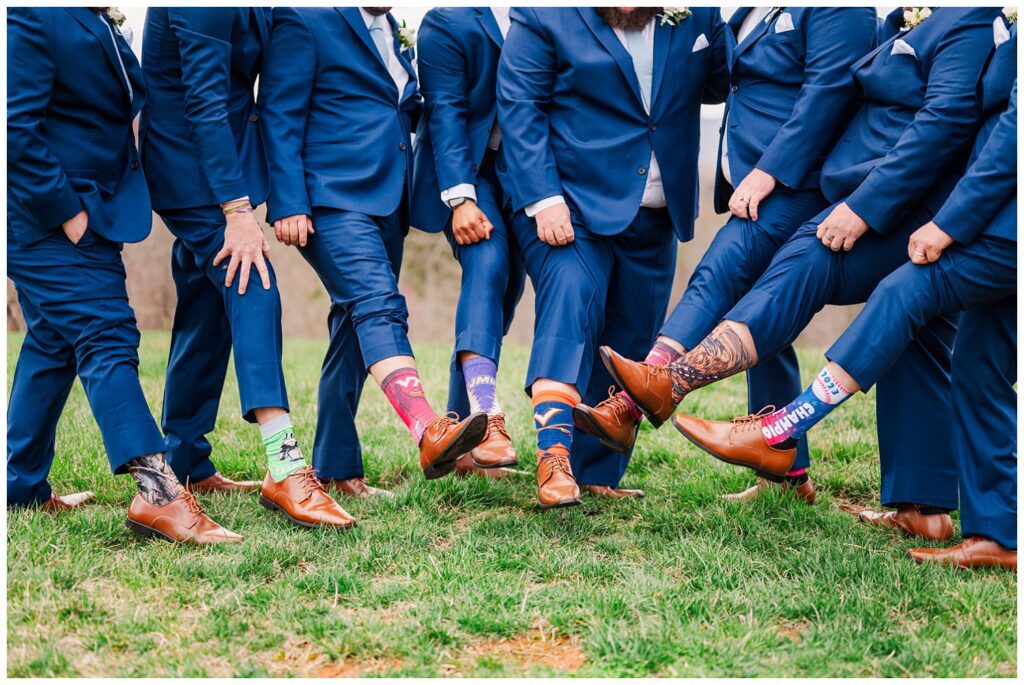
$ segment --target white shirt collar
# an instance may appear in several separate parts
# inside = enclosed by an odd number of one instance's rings
[[[506,36],[510,28],[510,7],[491,7],[490,10],[504,38]]]
[[[369,29],[376,17],[365,10],[364,8],[360,7],[359,11],[364,21],[367,28]],[[383,15],[385,22],[387,22],[387,14]]]
[[[656,18],[652,18],[643,28],[641,32],[644,43],[650,48],[653,44],[653,38]],[[613,30],[620,41],[625,46],[626,44],[626,39],[625,32],[620,28],[614,28]]]

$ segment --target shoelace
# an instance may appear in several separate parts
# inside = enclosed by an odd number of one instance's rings
[[[431,429],[442,430],[451,425],[458,423],[459,417],[457,413],[453,411],[449,411],[443,416],[437,416],[429,421],[426,426],[426,430],[433,430]]]
[[[774,405],[768,405],[760,410],[758,413],[734,418],[730,420],[735,426],[734,430],[742,432],[756,428],[757,430],[761,430],[761,420],[775,411],[776,409]]]
[[[198,517],[204,515],[204,511],[201,505],[191,491],[185,488],[180,496],[187,509]]]
[[[616,417],[616,421],[621,424],[621,421],[618,417],[623,414],[629,415],[632,419],[633,411],[628,402],[616,392],[615,386],[611,386],[608,391],[609,397],[601,402],[601,405],[607,406],[613,413]]]
[[[547,452],[542,455],[542,460],[551,465],[552,472],[556,471],[560,471],[569,476],[572,477],[571,467],[568,456],[559,453]]]
[[[319,479],[316,475],[314,470],[310,467],[306,467],[296,472],[300,477],[300,484],[307,495],[311,494],[315,491],[324,489]]]
[[[511,439],[506,429],[504,417],[500,415],[492,415],[488,417],[488,435],[493,431],[496,431],[505,437]]]

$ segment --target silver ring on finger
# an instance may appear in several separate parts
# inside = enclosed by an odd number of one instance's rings
[[[831,242],[833,239],[833,235],[829,233],[825,233],[823,237],[824,240],[827,241]]]
[[[915,256],[922,257],[924,257],[926,253],[920,250],[916,250],[918,251],[915,251]]]

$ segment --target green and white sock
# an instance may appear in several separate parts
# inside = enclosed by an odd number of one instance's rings
[[[283,414],[261,425],[260,429],[267,455],[269,471],[272,479],[276,482],[280,482],[293,473],[307,466],[305,459],[300,450],[294,435],[293,427],[288,414]]]

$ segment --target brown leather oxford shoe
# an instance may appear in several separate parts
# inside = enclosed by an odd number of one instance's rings
[[[261,505],[272,511],[281,511],[284,516],[297,525],[305,527],[351,528],[357,525],[356,520],[330,497],[310,466],[308,466],[291,474],[280,482],[275,482],[268,473],[262,485],[259,498]]]
[[[916,505],[912,504],[898,506],[897,511],[880,512],[867,510],[860,512],[859,517],[861,521],[875,526],[892,528],[901,532],[910,537],[918,537],[931,540],[942,541],[950,539],[953,534],[952,520],[948,513],[942,513],[926,515],[921,513]]]
[[[604,446],[618,453],[628,453],[634,445],[640,423],[635,417],[627,401],[612,388],[609,392],[609,397],[593,407],[580,403],[573,408],[573,417],[575,426],[582,431],[599,439]]]
[[[1017,551],[1004,548],[993,540],[979,536],[972,536],[964,539],[962,543],[950,548],[913,548],[908,551],[908,556],[919,563],[926,563],[948,565],[960,568],[998,568],[1017,572]]]
[[[257,489],[260,485],[259,481],[236,481],[226,477],[219,472],[215,472],[214,475],[200,481],[190,483],[189,488],[194,492],[204,494],[242,492],[248,492]]]
[[[484,439],[470,453],[476,466],[482,469],[493,469],[516,466],[518,462],[515,449],[506,429],[504,414],[488,415],[487,429]]]
[[[125,525],[131,530],[141,535],[169,541],[202,545],[207,545],[240,542],[245,538],[222,527],[207,516],[199,503],[191,492],[183,488],[181,492],[174,500],[163,505],[152,505],[137,492],[130,505]]]
[[[799,500],[809,505],[813,504],[816,500],[816,492],[813,483],[810,479],[798,485],[794,485],[788,480],[778,483],[759,477],[753,486],[741,492],[723,495],[720,498],[727,501],[734,501],[749,502],[755,500],[767,491],[773,488],[779,488],[783,494],[790,494]]]
[[[539,455],[537,468],[538,498],[540,509],[550,509],[573,506],[580,504],[580,490],[572,473],[567,451],[559,449],[554,449]]]
[[[498,480],[512,476],[519,477],[530,476],[529,472],[505,467],[484,469],[477,466],[471,454],[464,454],[456,461],[455,474],[458,477],[476,476]]]
[[[630,489],[612,488],[608,486],[598,485],[585,485],[586,490],[591,494],[595,496],[611,499],[640,498],[645,497],[645,491],[637,489]]]
[[[657,366],[629,360],[616,353],[610,347],[602,346],[600,352],[603,362],[617,385],[625,390],[656,429],[670,418],[679,402],[682,398],[674,393],[670,369],[666,366]]]
[[[95,499],[95,494],[90,491],[85,491],[61,496],[51,492],[51,498],[38,506],[41,510],[53,513],[69,510],[80,507]]]
[[[488,419],[486,413],[476,412],[461,422],[449,417],[437,417],[428,424],[420,441],[420,464],[425,476],[428,480],[442,477],[453,471],[458,457],[476,448],[486,436],[488,429]]]
[[[333,490],[339,494],[350,497],[377,497],[394,498],[395,496],[393,492],[371,486],[367,482],[366,477],[358,477],[347,479],[337,479],[321,480],[322,484],[327,491]]]
[[[777,449],[765,442],[761,429],[761,414],[740,417],[729,421],[708,421],[679,413],[672,419],[673,425],[694,445],[722,461],[775,475],[784,476],[790,471],[796,458],[796,448]]]

